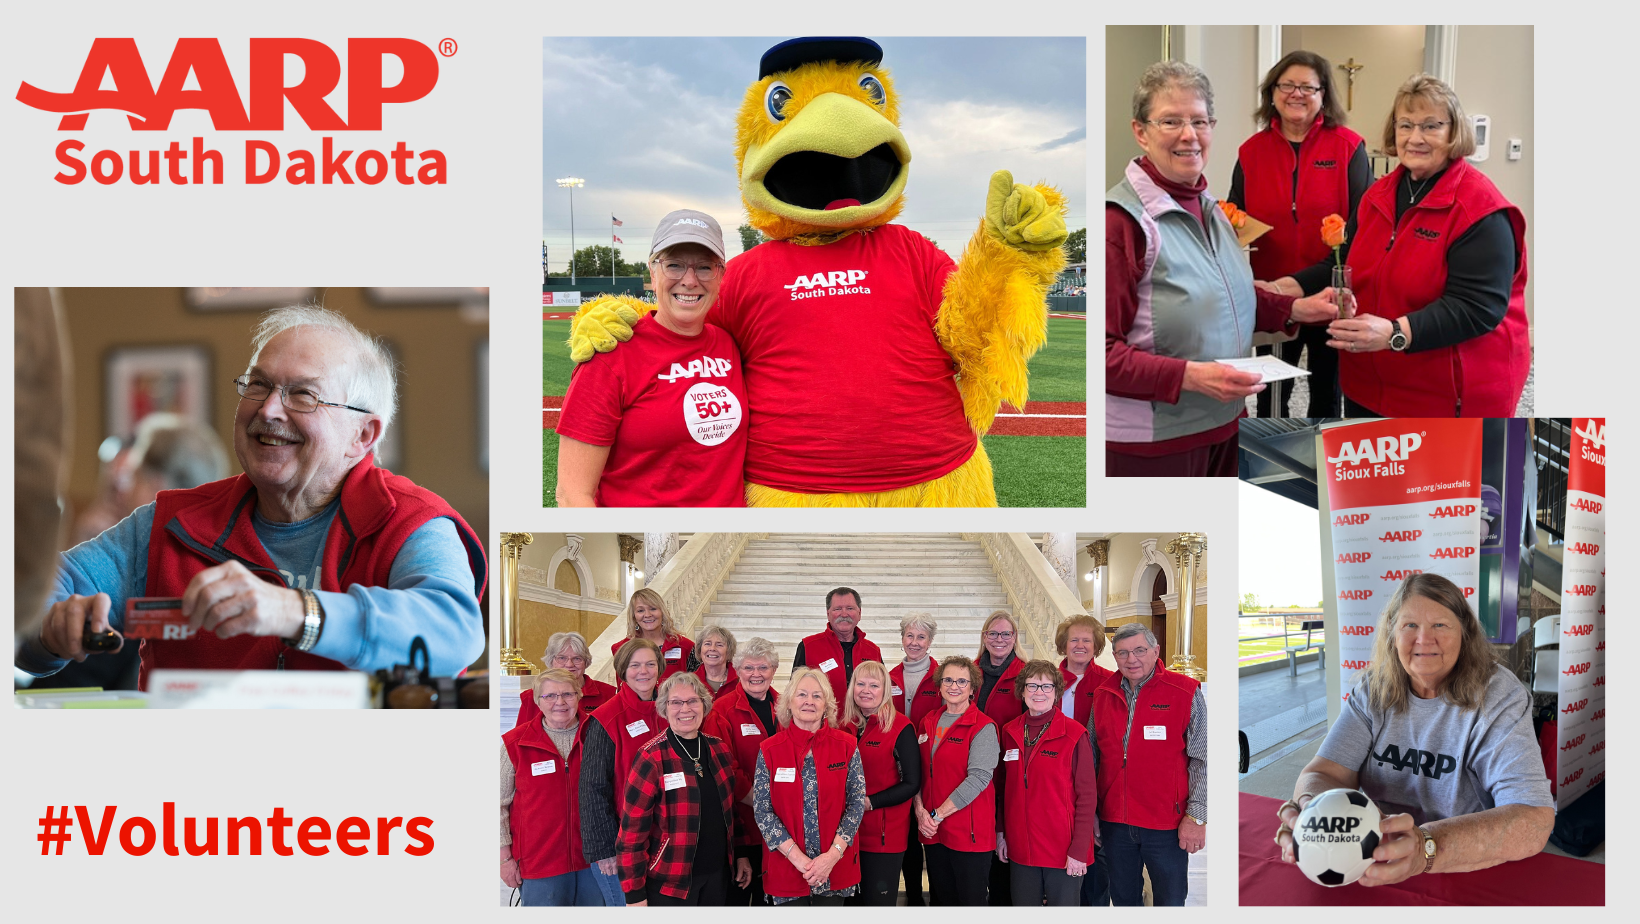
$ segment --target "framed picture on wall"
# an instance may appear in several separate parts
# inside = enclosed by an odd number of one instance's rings
[[[313,303],[317,289],[310,287],[191,287],[184,290],[186,302],[191,309],[199,311],[234,311],[267,310],[286,306]]]
[[[137,425],[144,417],[157,412],[175,413],[185,420],[205,426],[210,426],[211,356],[208,347],[195,345],[115,347],[105,359],[105,416],[106,434],[128,439],[133,436]],[[232,387],[223,381],[222,388]]]

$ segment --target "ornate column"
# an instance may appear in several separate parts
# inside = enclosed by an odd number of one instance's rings
[[[1085,546],[1092,565],[1092,577],[1094,606],[1091,615],[1103,625],[1105,624],[1104,609],[1108,593],[1106,585],[1110,539],[1099,539]]]
[[[643,541],[645,576],[646,583],[652,583],[661,570],[677,553],[679,547],[677,533],[645,532]]]
[[[1060,580],[1071,592],[1074,598],[1079,599],[1075,565],[1075,532],[1044,532],[1042,538],[1041,553]]]
[[[519,646],[519,624],[518,566],[523,548],[533,542],[533,534],[525,532],[502,532],[501,537],[500,602],[502,648],[500,654],[500,668],[505,675],[524,676],[535,674],[534,667],[522,656]]]
[[[1196,574],[1201,553],[1206,550],[1206,538],[1203,534],[1186,532],[1180,535],[1166,545],[1166,551],[1174,556],[1177,567],[1179,610],[1182,631],[1180,649],[1168,669],[1200,681],[1206,680],[1206,671],[1196,666],[1192,650],[1193,644]]]

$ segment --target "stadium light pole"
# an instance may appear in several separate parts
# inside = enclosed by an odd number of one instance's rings
[[[557,179],[557,186],[570,189],[570,220],[571,240],[572,244],[570,265],[572,286],[576,284],[575,265],[574,266],[575,252],[573,206],[573,189],[584,185],[584,179],[571,176]]]

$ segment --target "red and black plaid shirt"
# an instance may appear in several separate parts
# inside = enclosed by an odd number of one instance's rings
[[[697,778],[693,766],[676,754],[665,731],[643,744],[628,776],[624,813],[616,846],[622,890],[627,894],[643,893],[649,880],[657,881],[662,894],[687,899],[700,829],[703,779]],[[705,745],[701,766],[715,778],[730,845],[734,834],[732,755],[723,740],[702,733],[697,740]],[[685,785],[668,790],[663,786],[666,775],[680,773]],[[733,866],[732,847],[727,864]]]

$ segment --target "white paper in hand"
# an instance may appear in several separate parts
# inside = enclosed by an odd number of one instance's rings
[[[1230,359],[1221,359],[1216,362],[1230,366],[1240,371],[1259,374],[1261,383],[1291,379],[1310,375],[1307,370],[1291,365],[1273,356],[1258,356]]]

